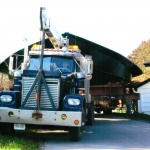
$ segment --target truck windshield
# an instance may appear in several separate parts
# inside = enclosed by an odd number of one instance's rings
[[[60,57],[52,56],[54,57],[46,56],[48,57],[44,57],[43,60],[43,70],[46,71],[54,71],[69,72],[69,73],[74,71],[75,67],[75,63],[73,59],[71,58],[64,57]],[[40,66],[40,59],[37,57],[31,57],[30,59],[29,70],[38,70]]]

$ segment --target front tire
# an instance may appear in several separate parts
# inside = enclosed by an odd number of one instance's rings
[[[94,123],[94,104],[95,103],[91,102],[90,107],[88,109],[87,120],[86,125],[93,125]]]
[[[71,141],[80,141],[82,138],[83,130],[82,132],[82,127],[70,127],[69,133],[69,137]]]
[[[0,129],[1,127],[0,131],[2,135],[7,135],[12,136],[16,133],[15,132],[13,125],[15,124],[9,123],[0,123]]]

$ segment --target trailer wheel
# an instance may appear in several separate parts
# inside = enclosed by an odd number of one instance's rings
[[[69,133],[69,137],[71,141],[78,141],[82,139],[82,127],[70,127]]]
[[[8,135],[13,136],[15,132],[14,127],[13,129],[13,124],[11,123],[0,123],[0,131],[2,135]]]

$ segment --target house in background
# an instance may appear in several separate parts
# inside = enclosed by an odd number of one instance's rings
[[[138,112],[141,113],[147,114],[150,115],[150,78],[142,82],[137,85],[136,85],[135,89],[137,93],[140,93],[140,99],[138,101]]]

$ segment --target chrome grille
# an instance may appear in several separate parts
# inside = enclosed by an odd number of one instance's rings
[[[51,78],[45,78],[46,82],[50,92],[51,96],[56,108],[58,108],[59,104],[60,83],[59,79]],[[52,105],[48,96],[47,92],[43,83],[42,82],[41,89],[40,104],[40,108],[45,109],[43,108],[47,109],[52,108]],[[25,99],[35,79],[35,77],[23,77],[23,81],[22,84],[23,82],[22,97],[22,104]],[[24,107],[31,107],[36,108],[37,106],[35,95],[36,93],[35,88],[32,91],[30,96],[29,97],[29,98],[25,104]],[[36,86],[35,87],[38,85],[36,83]]]

